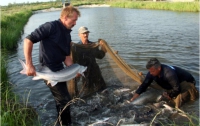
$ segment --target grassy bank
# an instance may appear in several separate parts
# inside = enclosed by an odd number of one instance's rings
[[[17,43],[23,31],[24,26],[27,22],[29,18],[32,14],[32,11],[51,8],[53,7],[58,8],[62,8],[61,2],[40,2],[42,3],[36,2],[38,3],[24,4],[11,4],[6,7],[1,7],[1,64],[1,119],[1,126],[29,126],[36,125],[34,120],[37,120],[37,113],[35,113],[34,109],[28,106],[27,103],[20,103],[18,98],[12,91],[12,86],[9,82],[7,71],[6,61],[7,57],[7,52],[11,50],[15,50],[17,47]],[[151,2],[135,2],[125,1],[95,0],[88,0],[84,1],[80,0],[71,0],[71,2],[74,6],[83,5],[88,4],[86,5],[95,4],[110,4],[111,6],[118,7],[133,8],[156,9],[171,10],[184,11],[197,11],[198,2],[192,3],[182,3],[184,4],[179,3]],[[190,9],[182,9],[184,8],[188,8]],[[190,8],[195,8],[194,10]],[[178,8],[180,9],[173,9]],[[199,7],[198,10],[199,12]]]
[[[6,52],[5,50],[1,53],[3,53],[1,57],[1,96],[1,126],[30,126],[35,124],[39,124],[39,122],[35,120],[37,120],[37,114],[34,109],[29,106],[28,106],[27,102],[25,103],[23,103],[19,102],[19,98],[12,92],[12,87],[8,80],[7,69],[6,71],[7,65],[6,67],[7,61],[5,60],[6,58]]]
[[[149,9],[166,10],[176,11],[189,12],[199,12],[200,8],[199,7],[199,2],[143,2],[139,1],[135,2],[127,1],[121,1],[117,2],[109,2],[107,3],[114,7],[128,8],[143,9]]]
[[[61,7],[61,5],[60,3],[56,2],[54,3],[41,3],[30,5],[32,4],[24,5],[11,5],[7,7],[2,7],[1,14],[1,28],[3,32],[1,32],[1,37],[2,35],[1,42],[1,48],[8,50],[11,50],[16,48],[17,44],[17,42],[22,34],[24,25],[26,24],[29,18],[32,14],[32,11],[54,7]],[[58,6],[59,4],[60,6]]]
[[[8,52],[17,48],[17,43],[20,38],[21,34],[23,33],[23,29],[29,18],[32,14],[32,11],[41,9],[45,9],[53,7],[61,7],[61,3],[37,3],[39,4],[35,4],[31,5],[32,4],[24,5],[10,5],[7,7],[2,7],[1,10],[1,84],[1,125],[4,126],[29,126],[40,125],[37,118],[37,114],[34,109],[30,107],[27,103],[28,103],[28,101],[25,103],[21,103],[17,95],[15,95],[12,91],[12,86],[10,83],[8,78],[6,61],[7,57],[7,52]],[[60,6],[57,5],[59,4]]]

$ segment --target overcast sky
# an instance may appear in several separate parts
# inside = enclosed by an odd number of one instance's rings
[[[53,1],[55,0],[0,0],[0,5],[3,6],[7,6],[10,2],[11,4],[16,3],[25,3],[30,2],[28,3],[37,2],[42,2]]]

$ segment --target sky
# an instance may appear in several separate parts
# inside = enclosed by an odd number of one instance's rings
[[[39,2],[44,2],[53,1],[51,0],[0,0],[0,5],[3,6],[7,6],[10,2],[11,4],[16,3],[25,3],[30,2],[28,3]]]

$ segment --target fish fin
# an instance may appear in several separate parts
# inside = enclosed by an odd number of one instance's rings
[[[82,66],[83,68],[80,72],[79,70],[79,74],[80,74],[84,77],[85,77],[84,72],[86,71],[87,67]]]
[[[23,68],[24,69],[19,72],[22,74],[26,74],[26,66],[24,62],[22,60],[18,59],[21,64]]]
[[[52,87],[56,85],[58,82],[54,81],[50,81],[50,83]]]
[[[85,72],[87,68],[88,67],[84,67],[83,72]]]
[[[85,77],[84,73],[80,74],[85,78]]]
[[[42,78],[38,76],[35,76],[31,79],[33,80],[37,80],[42,79]]]

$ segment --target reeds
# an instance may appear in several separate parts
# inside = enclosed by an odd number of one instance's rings
[[[5,61],[6,57],[5,51],[4,53],[1,57],[1,84],[0,82],[1,90],[1,125],[4,126],[30,126],[36,124],[36,123],[39,124],[37,120],[37,114],[33,108],[29,106],[28,105],[28,100],[25,101],[27,102],[21,103],[20,104],[19,99],[12,91],[12,87],[10,83],[8,82],[8,78],[6,69],[7,65],[6,60]]]

